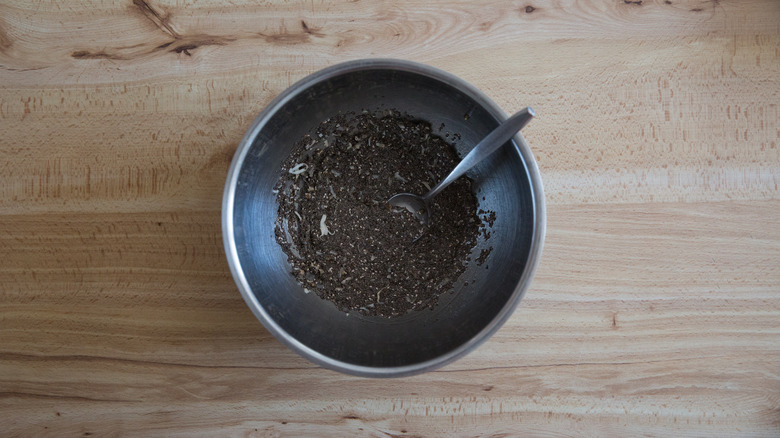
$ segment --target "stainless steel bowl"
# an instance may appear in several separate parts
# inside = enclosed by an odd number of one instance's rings
[[[309,360],[335,370],[356,375],[382,377],[411,375],[436,369],[468,353],[492,335],[508,319],[529,286],[542,250],[546,222],[542,183],[531,150],[520,134],[468,174],[474,181],[481,209],[497,212],[490,239],[479,243],[474,253],[492,245],[492,252],[484,266],[470,265],[452,293],[443,295],[435,309],[415,312],[392,319],[341,313],[333,304],[303,290],[290,273],[287,258],[273,237],[277,206],[273,188],[279,176],[280,166],[298,140],[327,117],[339,112],[394,108],[431,122],[435,130],[443,123],[446,131],[462,135],[457,148],[462,156],[506,117],[505,113],[480,91],[455,76],[429,66],[400,60],[375,59],[353,61],[326,68],[301,80],[282,93],[260,113],[238,147],[229,171],[223,198],[222,224],[225,249],[230,268],[241,294],[257,318],[283,343]]]

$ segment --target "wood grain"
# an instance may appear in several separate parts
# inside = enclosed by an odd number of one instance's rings
[[[769,0],[541,0],[433,3],[420,1],[291,2],[126,0],[71,2],[0,2],[0,433],[9,436],[139,435],[344,436],[780,436],[780,69],[780,3]],[[378,56],[411,59],[446,69],[475,84],[509,112],[531,104],[540,115],[524,132],[540,163],[548,204],[548,234],[542,261],[532,288],[512,318],[492,339],[464,359],[433,373],[390,381],[355,378],[324,370],[294,355],[265,331],[240,298],[225,263],[220,230],[221,194],[230,158],[253,118],[274,96],[305,75],[342,60]]]

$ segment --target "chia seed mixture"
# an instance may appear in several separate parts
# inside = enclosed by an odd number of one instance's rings
[[[366,315],[391,317],[434,306],[442,293],[452,290],[453,284],[465,269],[465,263],[481,232],[483,237],[488,237],[477,211],[477,202],[470,179],[463,176],[433,199],[431,224],[425,227],[407,210],[388,206],[387,200],[397,192],[425,194],[457,164],[459,158],[453,146],[434,133],[429,123],[405,116],[396,111],[364,113],[340,114],[321,123],[314,133],[301,139],[285,163],[277,186],[278,214],[275,231],[277,241],[287,255],[294,275],[308,293],[314,293],[333,303],[344,312],[358,311]],[[489,251],[479,258],[484,262]]]

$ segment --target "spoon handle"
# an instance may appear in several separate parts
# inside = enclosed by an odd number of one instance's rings
[[[502,123],[474,147],[449,174],[449,175],[434,187],[423,197],[425,201],[429,200],[469,170],[494,152],[509,140],[531,120],[535,116],[534,112],[529,106],[509,118]]]

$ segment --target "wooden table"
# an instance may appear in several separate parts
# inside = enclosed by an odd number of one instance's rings
[[[112,2],[1,2],[0,11],[0,430],[10,436],[200,435],[321,436],[779,436],[780,425],[780,1],[721,0],[539,0],[431,3],[423,0],[372,2],[189,2],[128,0]],[[539,161],[548,201],[548,233],[542,261],[531,290],[511,319],[491,340],[462,360],[430,374],[387,381],[350,377],[316,367],[278,343],[249,312],[231,278],[222,248],[220,213],[223,185],[232,155],[252,120],[273,97],[305,75],[343,60],[382,56],[422,61],[459,75],[484,91],[509,113],[530,104],[539,114],[524,132]]]

